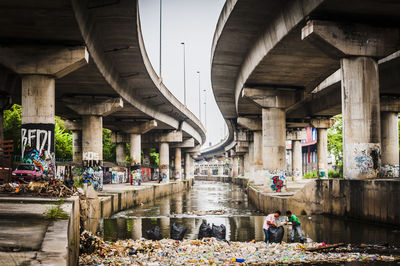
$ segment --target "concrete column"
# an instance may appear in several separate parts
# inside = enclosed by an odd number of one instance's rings
[[[22,108],[21,143],[22,155],[25,161],[31,162],[36,155],[43,154],[44,158],[42,158],[40,165],[46,176],[53,177],[55,173],[55,139],[54,135],[55,113],[55,80],[53,77],[42,75],[27,75],[22,77],[22,92],[21,96]]]
[[[144,148],[143,151],[143,160],[142,164],[146,166],[150,166],[150,149],[148,148]]]
[[[126,165],[126,143],[124,142],[120,143],[116,143],[116,161],[117,165]]]
[[[177,179],[181,179],[182,175],[181,158],[181,148],[177,148],[179,147],[175,148],[175,164],[174,162],[175,168],[175,178]]]
[[[208,167],[207,170],[207,174],[208,176],[212,176],[212,168]]]
[[[141,134],[130,134],[130,165],[133,166],[140,166],[141,164]]]
[[[244,177],[244,157],[246,156],[242,155],[239,159],[240,160],[239,164],[240,162],[239,171],[239,175],[242,177]]]
[[[102,161],[103,159],[103,154],[102,131],[102,116],[88,115],[82,116],[82,139],[83,161],[89,161],[93,160]]]
[[[253,134],[253,141],[254,139],[253,148],[253,166],[254,184],[259,185],[265,184],[264,180],[263,171],[263,148],[262,135],[262,131],[254,131]]]
[[[382,153],[382,157],[381,176],[386,178],[399,177],[399,151],[398,116],[398,112],[381,112],[381,137]]]
[[[238,177],[239,169],[239,159],[238,161],[239,157],[237,156],[233,156],[232,165],[233,163],[232,168],[232,176],[233,178],[237,178]]]
[[[381,169],[381,149],[380,141],[381,137],[380,118],[380,108],[379,85],[378,64],[374,59],[367,57],[352,57],[341,59],[342,93],[343,134],[343,163],[344,177],[348,179],[355,179],[374,178],[378,177]]]
[[[249,171],[249,182],[254,184],[255,183],[254,166],[254,140],[249,142],[249,161],[248,165]]]
[[[223,160],[219,160],[218,163],[219,164],[218,169],[218,176],[223,176],[224,174],[225,158]]]
[[[328,168],[327,157],[328,153],[327,134],[327,129],[325,128],[317,128],[317,160],[318,176],[321,178],[327,178],[328,176]]]
[[[249,147],[249,152],[245,153],[243,157],[243,173],[244,177],[249,178],[250,168],[250,144]]]
[[[192,177],[191,174],[191,158],[190,153],[185,153],[185,160],[184,164],[185,168],[185,176],[186,178],[190,178]]]
[[[302,149],[301,140],[292,140],[292,170],[293,176],[295,180],[300,180],[302,177]]]
[[[160,174],[164,182],[169,182],[169,144],[166,142],[161,142],[160,145],[160,155],[159,162]]]
[[[82,162],[82,130],[74,130],[72,131],[73,141],[73,162],[76,163],[81,164]]]

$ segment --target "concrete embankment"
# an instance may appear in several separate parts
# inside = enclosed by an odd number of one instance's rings
[[[81,221],[86,229],[96,230],[100,217],[109,217],[115,213],[144,203],[153,201],[159,198],[188,189],[193,185],[195,179],[189,179],[162,184],[149,183],[138,186],[132,186],[128,184],[104,185],[104,191],[98,194],[92,190],[80,198],[76,196],[66,199],[61,206],[67,215],[68,219],[46,220],[45,215],[46,211],[54,206],[60,199],[52,198],[26,197],[0,197],[0,265],[28,264],[33,265],[39,264],[50,265],[78,265],[80,230]]]
[[[305,185],[302,189],[292,193],[268,193],[259,191],[256,187],[247,184],[248,180],[244,178],[232,178],[231,182],[237,184],[246,189],[250,201],[258,209],[266,213],[268,213],[278,209],[282,211],[290,210],[296,213],[309,215],[316,214],[326,214],[357,219],[373,222],[399,226],[400,224],[400,208],[397,207],[400,200],[400,180],[396,179],[379,179],[357,180],[329,179],[324,179],[314,180]],[[225,177],[196,177],[196,180],[202,180],[215,179],[215,181],[227,182]]]

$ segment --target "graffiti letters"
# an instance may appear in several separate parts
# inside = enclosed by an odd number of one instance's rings
[[[285,171],[281,170],[282,171],[268,171],[267,174],[267,182],[270,188],[273,192],[281,192],[286,191],[286,175]]]

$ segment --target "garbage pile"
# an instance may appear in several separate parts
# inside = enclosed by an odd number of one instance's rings
[[[62,182],[58,180],[54,180],[56,181],[36,182],[22,183],[18,181],[14,183],[7,183],[0,186],[0,192],[7,193],[22,195],[40,196],[51,197],[70,197],[76,193],[77,191],[76,187],[72,186],[73,187],[68,187]]]
[[[121,240],[114,242],[106,242],[99,238],[94,236],[87,232],[84,232],[81,237],[81,254],[79,260],[79,265],[158,265],[194,264],[196,265],[213,264],[235,264],[239,263],[252,264],[282,263],[289,264],[328,262],[333,263],[355,261],[367,262],[376,261],[399,261],[400,256],[396,255],[369,254],[365,252],[351,252],[352,246],[340,247],[348,249],[345,253],[337,251],[333,248],[327,252],[309,251],[311,249],[319,248],[328,246],[321,243],[294,244],[280,243],[273,243],[268,246],[263,242],[237,242],[219,241],[214,238],[204,238],[201,240],[186,240],[180,241],[169,239],[163,239],[158,241],[146,240]]]

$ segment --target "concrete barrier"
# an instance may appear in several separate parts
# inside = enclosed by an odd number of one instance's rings
[[[192,178],[190,179],[174,181],[169,183],[155,184],[151,186],[146,186],[136,187],[119,192],[107,192],[99,193],[100,207],[100,212],[101,218],[108,218],[117,212],[125,210],[140,205],[140,204],[154,201],[159,198],[183,191],[190,188],[194,183],[194,179]]]

